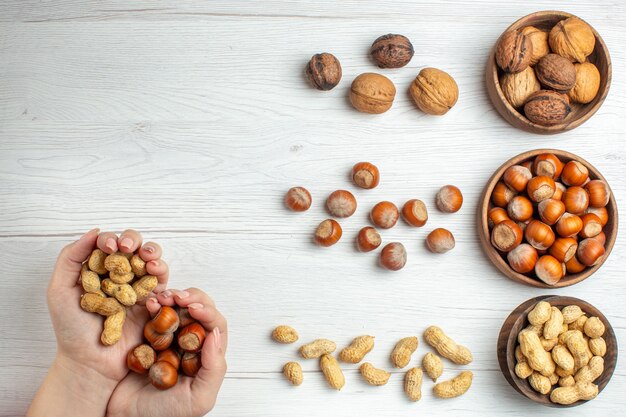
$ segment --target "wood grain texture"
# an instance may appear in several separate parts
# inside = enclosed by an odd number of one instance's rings
[[[506,382],[497,365],[496,342],[502,321],[517,304],[538,294],[538,290],[509,281],[494,268],[481,250],[474,220],[481,193],[491,174],[508,158],[530,149],[548,147],[571,151],[595,165],[609,181],[621,211],[626,199],[624,121],[626,114],[625,56],[622,46],[626,5],[616,1],[549,2],[393,1],[300,2],[284,1],[159,1],[11,0],[0,3],[0,275],[0,318],[0,416],[22,415],[54,356],[55,342],[45,302],[45,287],[59,249],[93,226],[119,231],[132,226],[163,245],[172,272],[171,287],[200,286],[214,298],[230,322],[229,370],[213,416],[315,416],[449,414],[500,416],[557,415],[521,397]],[[598,113],[582,127],[555,137],[542,137],[513,129],[491,106],[484,86],[484,70],[489,50],[502,31],[516,19],[536,10],[557,8],[579,15],[599,30],[611,53],[614,73],[610,94]],[[346,385],[339,394],[328,389],[315,361],[303,361],[304,384],[294,389],[281,374],[283,363],[296,359],[297,345],[278,345],[269,339],[272,328],[287,323],[297,328],[303,342],[325,336],[344,346],[360,333],[376,335],[376,347],[366,358],[376,365],[391,368],[387,357],[399,338],[421,334],[428,325],[437,324],[474,352],[474,385],[464,397],[436,401],[425,381],[423,400],[413,404],[404,397],[401,371],[395,371],[385,387],[370,387],[361,382],[357,365],[344,366]],[[366,54],[377,35],[398,32],[411,38],[417,53],[407,68],[385,71],[399,89],[393,108],[381,116],[362,115],[351,108],[346,97],[351,80],[362,72],[377,70]],[[385,198],[400,205],[410,198],[422,198],[429,208],[430,222],[420,230],[401,223],[382,234],[384,242],[401,240],[408,249],[408,265],[396,274],[379,269],[375,253],[358,254],[352,244],[372,205]],[[624,261],[625,242],[618,237],[612,254],[594,278],[550,293],[579,297],[598,307],[608,317],[620,341],[626,336]],[[409,84],[423,66],[437,66],[454,76],[461,90],[458,104],[440,119],[419,113],[407,94]],[[323,200],[339,187],[353,191],[360,205],[354,216],[342,222],[345,239],[330,249],[316,248],[311,241],[314,228],[326,215]],[[344,78],[337,88],[327,93],[313,90],[304,82],[303,69],[311,54],[332,51],[342,62]],[[577,408],[577,416],[592,416],[625,408],[626,368],[619,360],[611,382],[591,404]],[[370,159],[381,169],[381,185],[373,190],[355,189],[347,179],[353,163]],[[450,182],[460,187],[466,199],[462,210],[452,216],[436,212],[433,198],[439,187]],[[441,257],[424,249],[425,236],[435,227],[447,227],[456,235],[456,249]],[[313,206],[307,213],[293,214],[282,207],[283,192],[295,185],[305,185],[313,194]],[[465,368],[446,363],[445,379]],[[415,365],[428,350],[422,343],[413,359]]]

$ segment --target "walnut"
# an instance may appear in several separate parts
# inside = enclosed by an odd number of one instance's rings
[[[382,75],[374,73],[363,73],[355,78],[351,86],[349,97],[352,104],[356,109],[362,112],[376,114],[384,113],[392,106],[396,91],[394,84],[386,77]]]
[[[458,87],[454,79],[447,73],[441,70],[434,68],[424,68],[420,72],[411,85],[409,89],[410,95],[419,109],[428,114],[435,115],[443,115],[456,104],[459,93]]]
[[[375,40],[370,49],[370,54],[377,65],[381,68],[399,68],[407,65],[414,55],[414,49],[409,39],[402,35],[396,34],[388,34],[379,37]]]
[[[533,26],[527,26],[523,28],[522,27],[521,32],[528,37],[533,46],[532,49],[532,53],[530,61],[530,65],[533,66],[544,56],[550,53],[550,50],[548,40],[548,32],[539,29]]]
[[[532,122],[546,126],[550,126],[562,123],[571,111],[568,96],[551,90],[540,90],[530,95],[524,106],[524,112],[527,118]]]
[[[522,107],[531,94],[541,89],[541,86],[535,74],[535,72],[532,67],[527,67],[525,70],[518,73],[508,74],[510,73],[503,74],[500,79],[500,83],[502,91],[505,97],[512,106],[516,108]]]
[[[521,72],[528,67],[533,53],[532,44],[527,36],[516,30],[512,30],[504,33],[499,40],[496,47],[495,56],[497,64],[503,71],[511,73]]]
[[[593,52],[596,39],[590,26],[578,17],[570,17],[559,22],[553,27],[549,35],[549,43],[552,51],[572,61],[576,61],[580,63],[585,62],[586,58]]]
[[[536,66],[536,73],[538,78],[542,85],[560,92],[567,92],[573,88],[576,81],[576,71],[574,65],[568,59],[556,54],[548,54],[540,60]]]
[[[342,69],[340,64],[336,57],[329,53],[320,53],[322,54],[317,54],[312,57],[306,67],[305,72],[307,79],[314,88],[325,91],[333,89],[340,81],[342,76]]]
[[[574,86],[567,95],[572,101],[584,104],[591,102],[596,96],[600,87],[601,76],[597,68],[594,64],[587,62],[580,64],[575,64],[576,76],[576,82]]]

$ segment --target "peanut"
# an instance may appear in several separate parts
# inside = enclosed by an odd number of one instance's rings
[[[120,274],[130,273],[132,270],[130,263],[127,257],[122,254],[117,253],[108,255],[104,261],[104,266],[108,272],[114,272]]]
[[[554,389],[550,395],[550,400],[554,403],[566,405],[572,404],[580,400],[590,400],[596,397],[598,393],[598,386],[590,382],[577,382],[575,385],[567,387],[561,387]]]
[[[527,330],[531,331],[541,337],[543,335],[543,331],[544,325],[534,325],[530,324],[523,330]]]
[[[568,387],[576,385],[575,384],[574,376],[570,375],[569,376],[561,377],[559,379],[558,385],[561,387]]]
[[[300,364],[296,362],[289,362],[284,365],[283,369],[283,373],[289,382],[290,382],[294,385],[298,386],[302,384],[303,380],[303,374],[302,369]]]
[[[542,337],[540,337],[540,341],[545,351],[551,351],[558,343],[558,337],[556,337],[552,339],[546,339]]]
[[[551,305],[547,302],[541,301],[536,304],[534,308],[528,313],[528,319],[531,324],[536,326],[540,326],[544,324],[544,323],[548,321],[551,315]]]
[[[417,367],[409,369],[405,375],[404,384],[404,390],[411,402],[412,401],[419,401],[421,398],[421,390],[423,375],[423,373],[421,369]]]
[[[563,340],[570,352],[574,358],[575,368],[577,370],[588,364],[592,356],[587,343],[585,341],[581,332],[577,330],[569,331],[563,334]]]
[[[328,339],[317,339],[310,343],[305,345],[301,346],[300,351],[301,356],[306,359],[318,358],[324,355],[330,354],[336,350],[336,344]]]
[[[116,343],[120,340],[122,334],[122,330],[126,317],[126,311],[123,307],[115,313],[110,315],[105,319],[103,329],[101,336],[101,341],[103,345],[108,346],[114,345]],[[108,300],[115,300],[110,298],[105,299]]]
[[[84,290],[88,293],[98,293],[101,288],[100,278],[99,278],[98,274],[84,267],[81,273],[81,283]]]
[[[527,360],[521,351],[521,347],[518,345],[517,345],[514,352],[514,355],[517,362],[524,362]]]
[[[602,322],[598,317],[591,317],[584,323],[584,333],[590,338],[597,338],[603,336],[605,330],[605,326]]]
[[[124,307],[114,298],[104,298],[97,294],[89,293],[85,293],[81,298],[80,302],[81,308],[85,311],[99,314],[108,317],[124,309]]]
[[[99,249],[95,249],[91,254],[88,260],[88,266],[91,271],[95,272],[100,275],[106,274],[109,271],[105,268],[104,264],[107,254]]]
[[[339,390],[343,387],[345,383],[345,379],[342,371],[336,359],[332,356],[328,354],[323,354],[320,358],[320,367],[324,375],[329,386],[334,389]]]
[[[550,354],[543,349],[538,334],[528,330],[524,330],[519,333],[518,338],[522,354],[525,356],[527,361],[531,368],[539,372],[544,376],[548,376],[555,371],[555,364]]]
[[[580,316],[577,320],[573,322],[568,325],[568,330],[578,330],[582,332],[584,329],[584,325],[588,319],[589,318],[586,315]]]
[[[593,355],[598,356],[604,357],[606,353],[607,349],[606,343],[604,339],[605,338],[599,337],[598,338],[594,338],[589,340],[588,344],[590,350]]]
[[[297,331],[293,328],[289,326],[285,325],[280,325],[275,328],[272,333],[272,339],[279,343],[288,344],[296,342],[299,338]]]
[[[435,395],[440,398],[452,398],[457,397],[465,393],[470,387],[472,383],[473,375],[472,371],[463,371],[453,379],[436,384],[433,389]]]
[[[132,288],[137,296],[137,301],[142,301],[155,289],[158,284],[158,280],[156,276],[152,275],[145,275],[136,281],[132,284]]]
[[[551,315],[549,320],[545,324],[543,330],[543,334],[544,338],[550,340],[558,337],[562,333],[563,327],[563,316],[560,310],[556,307],[551,307]]]
[[[553,373],[548,377],[551,384],[552,385],[556,385],[558,382],[560,377],[555,373]]]
[[[391,361],[396,368],[402,368],[406,366],[409,362],[413,353],[414,353],[418,346],[418,341],[417,337],[406,337],[397,342],[391,354]]]
[[[573,369],[568,371],[565,370],[559,366],[556,366],[555,373],[560,377],[562,377],[573,376],[574,372],[574,370]]]
[[[382,369],[374,367],[371,363],[365,361],[359,368],[360,373],[368,384],[372,385],[377,386],[385,385],[388,381],[391,375],[392,374]]]
[[[578,319],[585,314],[579,306],[575,305],[570,305],[565,307],[561,310],[563,317],[564,323],[568,325],[574,322]]]
[[[354,338],[350,345],[341,350],[338,358],[342,361],[350,363],[359,363],[365,356],[368,353],[374,348],[374,336],[365,335]]]
[[[136,276],[140,278],[141,277],[147,274],[146,265],[146,263],[139,255],[135,254],[130,259],[131,270],[134,274]]]
[[[537,372],[533,372],[528,378],[529,383],[534,390],[542,394],[547,394],[550,392],[552,385],[550,380],[548,377],[544,376]]]
[[[134,276],[133,272],[123,273],[110,272],[109,275],[109,279],[115,283],[120,284],[124,284],[128,283],[133,280]]]
[[[514,369],[515,373],[519,378],[524,379],[528,378],[529,376],[535,372],[526,361],[522,361],[524,362],[518,362],[515,367]]]
[[[104,293],[115,298],[122,304],[126,306],[131,306],[135,304],[137,300],[137,295],[131,286],[127,284],[117,284],[113,282],[109,279],[103,279],[101,286]]]
[[[425,330],[424,337],[426,342],[436,349],[439,354],[457,364],[464,365],[471,363],[473,359],[471,351],[465,347],[457,344],[449,337],[444,333],[442,329],[436,326],[431,326]],[[470,377],[470,384],[471,382],[471,375]]]
[[[444,366],[442,361],[440,357],[430,352],[428,352],[423,358],[422,365],[428,376],[435,382],[442,375]]]
[[[568,349],[563,345],[558,345],[553,348],[552,352],[552,357],[554,361],[565,373],[569,373],[573,372],[575,364],[574,358]]]
[[[578,370],[574,376],[574,380],[577,382],[593,382],[603,373],[604,369],[604,359],[599,356],[595,356],[590,359],[588,364]]]

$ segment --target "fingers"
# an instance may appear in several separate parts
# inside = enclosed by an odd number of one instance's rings
[[[203,414],[211,410],[215,404],[217,396],[227,370],[227,366],[222,345],[221,334],[219,328],[215,328],[207,337],[203,346],[201,353],[201,358],[202,366],[198,373],[191,384],[191,388],[194,404],[196,404],[199,412]]]
[[[118,251],[118,238],[116,234],[112,232],[103,232],[98,236],[97,241],[97,247],[104,252],[108,254],[114,253]]]
[[[215,329],[219,329],[221,336],[221,348],[226,352],[228,339],[227,326],[227,322],[223,315],[213,306],[208,305],[204,305],[200,303],[192,303],[187,306],[191,317],[198,321],[201,325],[210,331]]]
[[[57,260],[50,284],[50,289],[56,286],[70,288],[76,286],[78,277],[81,269],[82,263],[89,257],[95,246],[99,230],[96,228],[86,233],[76,241],[64,247],[60,253]]]
[[[157,277],[158,282],[157,286],[154,290],[155,293],[159,293],[165,290],[167,286],[169,275],[169,268],[166,262],[161,259],[146,262],[146,268],[148,273]]]
[[[139,256],[146,262],[159,259],[162,255],[162,251],[161,246],[153,242],[146,242],[139,250]]]
[[[138,232],[132,229],[128,229],[121,233],[121,234],[117,241],[117,245],[120,251],[124,253],[131,253],[136,251],[141,245],[143,240],[142,235]]]
[[[160,304],[155,296],[150,296],[146,301],[145,306],[149,313],[151,318],[154,318],[161,308],[161,304]]]

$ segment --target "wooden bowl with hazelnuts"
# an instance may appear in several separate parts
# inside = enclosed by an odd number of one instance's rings
[[[607,181],[597,169],[588,162],[576,155],[565,151],[553,149],[539,149],[520,154],[507,161],[493,174],[484,190],[478,212],[478,230],[483,249],[491,261],[501,272],[514,281],[541,288],[560,288],[575,284],[589,277],[599,269],[611,252],[617,236],[618,222],[617,204]]]
[[[540,134],[555,134],[576,128],[589,119],[599,108],[608,94],[612,76],[610,56],[606,45],[596,30],[583,20],[566,12],[554,11],[541,11],[526,16],[513,23],[498,39],[488,59],[486,73],[486,85],[490,99],[501,116],[512,125],[523,130]]]

